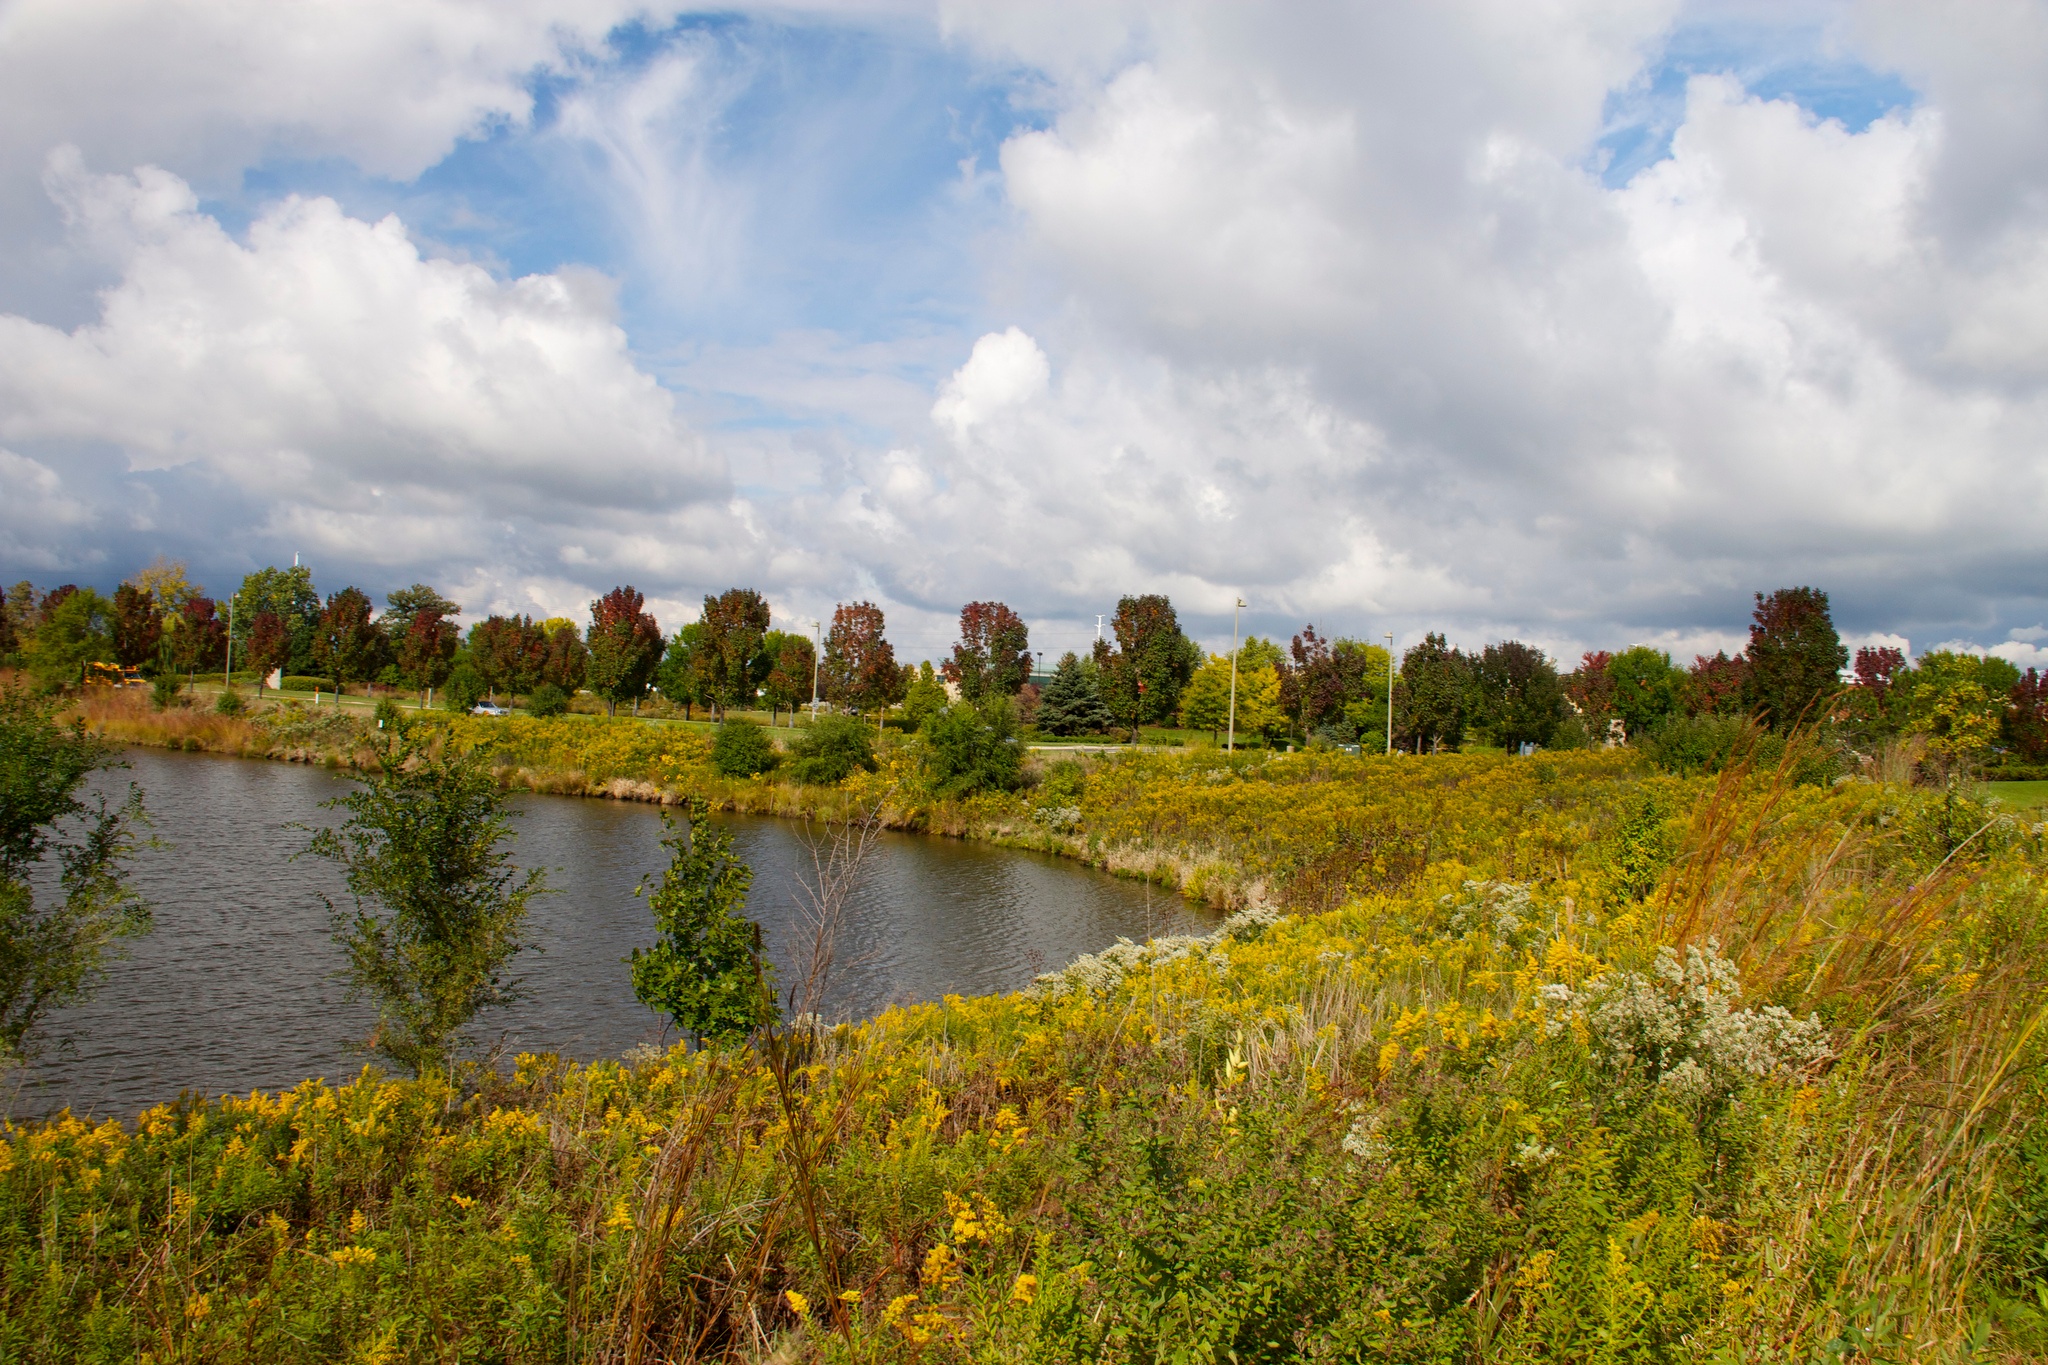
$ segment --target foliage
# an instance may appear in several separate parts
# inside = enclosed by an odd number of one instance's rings
[[[722,715],[727,706],[752,704],[756,685],[765,680],[771,661],[763,657],[763,646],[771,621],[769,605],[759,592],[751,589],[732,588],[717,596],[705,595],[700,623],[702,630],[692,647],[691,660],[696,680],[696,698]]]
[[[165,629],[170,645],[170,663],[176,669],[191,675],[226,663],[225,651],[226,637],[225,623],[219,618],[217,605],[211,598],[195,595],[184,600],[177,614],[168,621]]]
[[[1513,640],[1486,646],[1473,665],[1475,699],[1474,718],[1497,746],[1513,749],[1524,743],[1548,746],[1567,711],[1562,684],[1554,665],[1540,650]]]
[[[1462,744],[1472,702],[1471,661],[1441,635],[1433,633],[1405,652],[1396,689],[1396,745],[1418,753],[1457,749]]]
[[[1607,721],[1613,713],[1613,682],[1607,670],[1613,656],[1610,651],[1585,651],[1577,668],[1562,679],[1568,701],[1591,734],[1604,735]]]
[[[795,710],[812,699],[817,680],[817,655],[814,643],[809,637],[799,634],[770,631],[764,640],[764,654],[769,663],[765,679],[766,698],[772,707],[786,707],[791,711],[793,724]]]
[[[118,804],[82,790],[93,773],[119,764],[111,746],[55,719],[52,704],[13,687],[0,688],[0,1072],[33,1052],[37,1027],[51,1010],[80,997],[95,982],[116,940],[148,930],[151,911],[129,886],[123,865],[136,846],[136,826],[144,820],[141,793],[132,786]]]
[[[273,612],[265,610],[256,613],[248,625],[242,658],[244,665],[257,675],[259,692],[262,685],[262,679],[274,671],[286,668],[291,662],[291,636],[286,621]]]
[[[1672,666],[1668,655],[1649,646],[1635,646],[1610,657],[1605,669],[1611,688],[1611,713],[1621,719],[1630,738],[1646,735],[1681,709],[1679,700],[1682,674]]]
[[[1100,764],[1081,785],[1082,837],[1158,859],[1209,849],[1279,896],[1203,935],[1115,946],[1007,996],[955,997],[812,1033],[799,1069],[778,1074],[767,1051],[739,1045],[577,1065],[531,1054],[480,1093],[382,1077],[154,1109],[130,1128],[59,1118],[0,1141],[0,1348],[23,1360],[615,1359],[1548,1361],[2034,1359],[2048,1343],[2029,1305],[2048,1274],[2040,1002],[2048,961],[2040,836],[2005,820],[1952,858],[1921,838],[1939,798],[1869,783],[1787,788],[1767,774],[1661,779],[1626,750],[1533,759],[1141,756]],[[1364,838],[1379,850],[1347,880],[1314,866]],[[796,1076],[794,1124],[780,1077]]]
[[[1070,650],[1061,659],[1040,698],[1035,718],[1036,727],[1046,735],[1069,737],[1104,733],[1116,723],[1116,718],[1100,698],[1094,669]]]
[[[234,717],[242,715],[247,709],[246,703],[240,693],[232,688],[222,690],[216,700],[215,709],[216,714],[225,717]]]
[[[761,928],[742,914],[752,879],[751,869],[733,853],[730,835],[714,826],[704,802],[692,799],[685,807],[685,826],[679,830],[665,813],[664,847],[670,850],[671,862],[649,901],[659,939],[651,949],[636,948],[629,959],[635,996],[647,1007],[667,1014],[675,1026],[706,1043],[740,1039],[777,1017],[772,967],[764,961]]]
[[[300,674],[314,672],[313,640],[323,605],[314,585],[310,568],[294,564],[291,568],[266,567],[246,576],[235,596],[233,613],[239,654],[264,661],[259,667],[264,673],[277,668]],[[272,618],[268,629],[274,633],[260,652],[255,649],[254,634],[265,615]]]
[[[348,683],[372,679],[385,663],[389,645],[382,631],[371,622],[372,606],[368,596],[352,586],[330,596],[319,617],[313,639],[312,660],[334,680],[337,690],[345,689]]]
[[[90,588],[78,588],[45,605],[40,622],[22,651],[28,668],[44,689],[51,691],[80,684],[86,664],[93,662],[114,663],[113,604]]]
[[[947,707],[928,719],[923,729],[925,774],[932,791],[943,798],[957,798],[979,792],[1009,791],[1020,784],[1022,759],[1011,701],[998,693],[980,704],[962,701]]]
[[[1289,657],[1274,661],[1279,683],[1279,704],[1292,718],[1303,737],[1319,729],[1336,729],[1346,741],[1355,737],[1371,701],[1384,703],[1388,666],[1387,650],[1363,642],[1319,636],[1310,623],[1290,641]],[[1253,733],[1278,727],[1253,725]],[[1244,666],[1256,668],[1247,657]],[[1377,719],[1385,719],[1381,708]]]
[[[1758,592],[1745,659],[1744,703],[1774,729],[1782,731],[1821,718],[1827,701],[1841,688],[1839,673],[1849,658],[1833,626],[1826,593],[1810,587],[1778,589],[1767,598]]]
[[[160,711],[169,709],[178,703],[178,699],[185,686],[185,682],[176,672],[167,670],[157,674],[151,681],[151,703]]]
[[[928,719],[948,704],[948,694],[929,660],[920,663],[916,679],[906,688],[903,705],[905,723],[914,729],[920,729]]]
[[[879,768],[873,752],[873,737],[861,722],[849,716],[829,715],[819,717],[801,731],[790,743],[791,759],[787,774],[792,780],[807,784],[834,785],[843,781],[857,771],[874,772]]]
[[[960,638],[940,670],[946,679],[956,685],[964,701],[977,702],[990,695],[1014,696],[1029,678],[1032,662],[1026,624],[1013,610],[1001,602],[969,602],[960,612]]]
[[[824,681],[829,699],[879,714],[887,705],[899,699],[904,685],[891,644],[884,638],[885,622],[883,610],[868,601],[837,604],[826,640],[823,664]]]
[[[305,851],[339,864],[354,910],[346,912],[329,901],[336,941],[346,951],[351,994],[370,998],[378,1021],[363,1046],[419,1075],[447,1069],[478,1012],[511,1001],[516,989],[506,970],[522,947],[527,903],[546,889],[544,873],[536,869],[520,877],[505,846],[511,835],[504,799],[482,753],[430,748],[411,730],[388,736],[374,771],[351,793],[328,804],[347,813],[340,827],[314,831]]]
[[[392,592],[387,596],[385,609],[378,619],[380,625],[394,645],[412,631],[414,625],[421,616],[430,613],[440,620],[451,620],[461,615],[462,607],[422,582]]]
[[[163,633],[163,622],[155,597],[129,583],[123,583],[117,588],[110,613],[115,660],[124,666],[140,667],[155,663]]]
[[[456,627],[433,606],[423,606],[408,620],[396,646],[396,660],[401,676],[423,696],[429,689],[444,686],[450,677],[458,644]]]
[[[1747,671],[1746,660],[1740,656],[1731,658],[1725,651],[1717,651],[1712,658],[1699,654],[1677,683],[1680,706],[1688,716],[1743,714],[1744,683]]]
[[[585,679],[591,690],[607,703],[608,713],[615,714],[619,701],[636,700],[646,692],[663,655],[663,638],[654,617],[644,610],[644,596],[629,585],[615,588],[590,604],[591,617],[586,640]]]
[[[1163,594],[1121,597],[1113,621],[1114,647],[1106,640],[1097,640],[1094,651],[1099,697],[1119,722],[1129,724],[1132,742],[1136,744],[1142,723],[1166,723],[1177,713],[1180,695],[1203,657],[1198,647],[1181,632],[1174,608]]]
[[[781,760],[767,731],[754,721],[742,718],[728,718],[717,726],[711,752],[712,763],[720,774],[727,777],[751,777],[771,771]]]
[[[467,713],[487,697],[487,683],[468,658],[459,655],[444,680],[443,704],[450,712]]]
[[[2048,762],[2048,676],[2030,667],[2023,677],[2008,690],[2006,713],[2004,719],[2004,738],[2022,760],[2033,765]]]
[[[549,718],[566,714],[570,698],[561,688],[552,683],[542,683],[528,696],[527,713],[538,718]]]

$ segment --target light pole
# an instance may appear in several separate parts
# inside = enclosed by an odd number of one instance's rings
[[[814,658],[813,695],[810,707],[814,723],[818,704],[818,685],[822,648],[822,622],[814,619]]]
[[[231,689],[233,626],[234,618],[235,596],[231,595],[228,601],[228,628],[223,680],[224,694]]]
[[[1394,634],[1388,631],[1384,637],[1387,642],[1387,650],[1389,662],[1389,693],[1387,713],[1386,752],[1388,756],[1392,756],[1394,700],[1395,690],[1395,667],[1393,650]]]
[[[1229,725],[1226,752],[1234,752],[1234,730],[1235,696],[1237,681],[1239,645],[1239,613],[1246,604],[1239,596],[1235,601],[1233,612],[1233,648],[1231,656],[1231,677],[1229,711]]]

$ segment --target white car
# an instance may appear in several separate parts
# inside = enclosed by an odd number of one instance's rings
[[[471,708],[471,715],[502,717],[510,715],[511,711],[507,708],[487,702],[477,704]]]

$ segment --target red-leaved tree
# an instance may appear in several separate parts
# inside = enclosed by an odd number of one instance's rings
[[[644,609],[644,596],[629,585],[617,587],[591,603],[591,622],[587,635],[586,679],[592,691],[607,702],[608,713],[615,715],[619,700],[637,700],[646,691],[660,662],[664,643],[656,619]]]
[[[1731,658],[1725,651],[1718,651],[1712,658],[1698,654],[1680,684],[1681,701],[1687,713],[1694,716],[1739,714],[1742,709],[1743,689],[1747,662],[1740,656]]]
[[[2048,677],[2030,667],[2009,692],[2003,727],[2006,740],[2012,749],[2030,764],[2048,763]]]
[[[1015,695],[1028,680],[1033,656],[1028,652],[1028,628],[1022,619],[1003,602],[979,601],[967,604],[960,612],[960,638],[953,648],[951,658],[941,664],[940,673],[959,688],[962,698],[977,703],[986,696]]]
[[[836,605],[831,627],[827,635],[823,665],[824,681],[831,699],[874,711],[880,728],[882,711],[901,695],[902,679],[891,644],[884,638],[885,620],[883,610],[868,601]]]

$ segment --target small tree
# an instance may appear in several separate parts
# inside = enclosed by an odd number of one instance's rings
[[[901,695],[902,681],[891,644],[884,636],[885,620],[883,611],[871,602],[837,604],[826,642],[824,661],[825,679],[831,699],[874,711],[880,728],[881,713]]]
[[[671,851],[671,862],[649,901],[659,939],[652,948],[635,949],[629,958],[635,996],[647,1007],[667,1014],[676,1026],[702,1042],[722,1042],[743,1037],[778,1018],[772,967],[765,961],[761,928],[742,914],[752,877],[751,869],[733,853],[730,836],[712,825],[706,803],[693,797],[685,807],[686,828],[678,830],[666,812],[664,846]]]
[[[1826,593],[1810,587],[1779,589],[1768,597],[1758,592],[1746,658],[1745,701],[1771,728],[1784,731],[1803,720],[1819,720],[1823,702],[1841,689],[1840,673],[1848,658],[1832,622]]]
[[[1061,659],[1040,698],[1035,723],[1039,730],[1052,736],[1069,737],[1107,732],[1116,724],[1116,717],[1103,702],[1098,692],[1094,670],[1070,650]]]
[[[1474,666],[1477,717],[1497,746],[1515,749],[1523,743],[1548,746],[1567,711],[1562,684],[1555,667],[1540,649],[1515,641],[1507,641],[1485,647]]]
[[[692,662],[698,678],[698,697],[716,708],[720,719],[728,706],[748,706],[767,669],[757,667],[771,622],[769,606],[758,590],[732,588],[716,596],[706,595],[700,620],[702,631],[692,651]]]
[[[123,866],[136,845],[136,826],[145,820],[140,791],[131,784],[125,799],[111,805],[104,793],[85,798],[80,790],[93,772],[119,765],[116,750],[75,723],[65,727],[55,720],[54,706],[18,688],[0,689],[0,1071],[34,1054],[36,1029],[48,1012],[80,997],[93,985],[118,940],[150,929],[150,908],[130,889]]]
[[[1101,698],[1121,721],[1131,725],[1131,743],[1137,743],[1142,723],[1165,723],[1177,713],[1180,694],[1202,659],[1200,648],[1182,634],[1171,601],[1162,594],[1122,597],[1114,619],[1115,648],[1101,640],[1094,646]]]
[[[1668,654],[1648,646],[1635,646],[1611,657],[1606,670],[1611,687],[1611,709],[1623,722],[1631,739],[1645,735],[1680,710],[1679,695],[1680,673],[1672,667]]]
[[[1458,748],[1469,720],[1472,696],[1470,660],[1448,644],[1445,636],[1433,633],[1404,653],[1398,686],[1397,709],[1397,741],[1419,753]]]
[[[129,583],[123,583],[117,589],[112,603],[111,622],[116,661],[126,667],[142,667],[156,661],[163,631],[163,623],[156,600],[151,594]]]
[[[1011,790],[1018,784],[1021,771],[1021,747],[1017,740],[1012,702],[999,694],[978,705],[963,701],[948,707],[928,720],[923,729],[926,772],[934,792],[942,797],[960,797],[983,791]]]
[[[372,622],[372,604],[367,595],[352,586],[330,595],[319,618],[313,644],[313,660],[334,682],[337,693],[344,690],[349,682],[370,680],[385,663],[385,636]]]
[[[258,691],[262,689],[264,677],[272,671],[283,668],[288,663],[290,640],[284,621],[273,612],[265,610],[257,613],[247,632],[243,655],[246,665],[256,671]]]
[[[540,666],[539,685],[553,685],[566,695],[573,695],[586,682],[588,650],[573,624],[563,621],[558,623],[544,623],[546,650]]]
[[[517,872],[507,845],[512,836],[503,796],[482,753],[435,751],[400,730],[378,755],[378,767],[356,791],[327,804],[348,812],[340,828],[315,831],[305,851],[340,864],[354,909],[350,913],[327,901],[336,939],[347,955],[351,996],[370,998],[378,1020],[364,1046],[419,1075],[448,1068],[475,1015],[517,996],[506,969],[523,946],[528,902],[546,890],[543,871]]]
[[[2030,667],[2008,691],[2006,709],[2003,721],[2003,734],[2008,743],[2026,763],[2039,764],[2048,761],[2048,677]]]
[[[296,564],[289,569],[268,567],[246,576],[234,599],[238,654],[263,613],[270,613],[282,633],[282,641],[270,666],[295,674],[309,673],[314,666],[311,648],[323,604],[314,586],[310,568]]]
[[[423,706],[430,690],[444,685],[451,673],[458,644],[455,626],[434,607],[424,607],[412,616],[405,632],[398,642],[397,661],[399,671],[409,684],[420,692]]]
[[[115,657],[112,603],[90,588],[57,589],[46,599],[38,626],[23,650],[29,669],[45,689],[52,691],[80,683],[86,663],[112,663]]]
[[[587,633],[588,654],[585,677],[592,691],[607,702],[608,713],[615,715],[618,701],[638,699],[647,690],[661,659],[664,641],[654,617],[644,610],[644,596],[630,585],[616,588],[591,603],[591,622]]]
[[[750,777],[771,771],[779,762],[780,757],[764,728],[753,721],[743,718],[729,718],[719,724],[715,732],[711,756],[713,765],[720,774],[727,777]]]
[[[960,612],[960,638],[940,672],[959,689],[961,697],[975,703],[988,695],[1013,696],[1029,678],[1032,660],[1028,648],[1028,629],[1020,616],[1002,602],[971,602]]]
[[[1219,737],[1230,723],[1233,679],[1232,662],[1227,656],[1212,654],[1204,665],[1196,671],[1182,694],[1179,722],[1183,728],[1200,731],[1205,730]]]
[[[906,689],[903,704],[905,723],[913,729],[921,729],[925,721],[948,704],[949,698],[937,672],[927,659],[919,664],[915,681]]]
[[[224,664],[226,632],[213,599],[194,595],[185,601],[168,632],[173,667],[187,674],[188,680],[199,671]]]
[[[764,642],[764,651],[772,662],[764,682],[771,708],[788,707],[793,725],[796,709],[812,697],[816,653],[813,641],[806,636],[790,633],[770,632]]]
[[[1712,657],[1698,655],[1679,683],[1679,700],[1688,715],[1740,715],[1742,709],[1746,664],[1740,656],[1732,658],[1722,650]]]

